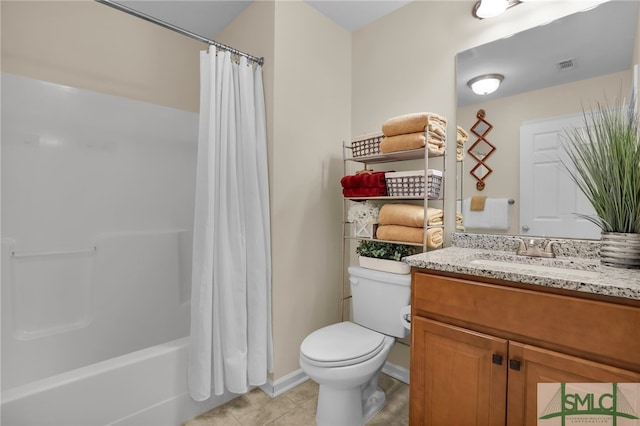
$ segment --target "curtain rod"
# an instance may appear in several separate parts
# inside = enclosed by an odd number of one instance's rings
[[[217,47],[223,50],[228,51],[234,54],[245,57],[249,60],[254,62],[263,66],[264,60],[263,56],[259,58],[228,46],[208,39],[199,35],[186,30],[133,9],[110,0],[95,0],[95,1],[144,20],[197,40]]]

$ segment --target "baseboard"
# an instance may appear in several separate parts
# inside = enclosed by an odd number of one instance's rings
[[[270,380],[269,379],[265,385],[260,386],[260,389],[272,398],[274,398],[302,383],[310,379],[301,369],[299,369],[281,378],[274,381]]]
[[[301,369],[295,371],[275,381],[270,380],[269,379],[265,385],[260,386],[260,389],[272,398],[280,395],[309,379]],[[407,368],[388,362],[387,361],[383,367],[382,372],[404,383],[409,384],[409,371]]]
[[[409,379],[410,375],[409,370],[410,369],[388,362],[387,361],[383,367],[382,372],[404,383],[409,384]]]

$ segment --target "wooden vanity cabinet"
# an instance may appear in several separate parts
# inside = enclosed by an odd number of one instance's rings
[[[410,390],[410,425],[512,425],[537,425],[537,383],[544,382],[640,382],[640,307],[580,298],[439,275],[413,270]]]

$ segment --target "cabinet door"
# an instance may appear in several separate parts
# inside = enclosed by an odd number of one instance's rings
[[[621,369],[529,345],[510,341],[509,346],[508,394],[507,425],[522,426],[520,425],[533,426],[537,425],[538,412],[537,401],[537,383],[630,383],[640,382],[640,373]]]
[[[412,348],[410,386],[410,424],[414,426],[423,425],[467,426],[472,425],[505,425],[507,340],[502,339],[419,317],[412,317]]]

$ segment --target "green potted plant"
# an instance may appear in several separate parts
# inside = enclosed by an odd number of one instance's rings
[[[615,102],[612,107],[598,103],[596,108],[584,113],[584,128],[571,128],[566,131],[566,139],[563,147],[568,159],[563,159],[563,163],[571,178],[593,206],[597,216],[580,215],[601,228],[601,261],[604,265],[629,268],[640,268],[640,143],[637,112],[632,99],[628,106],[623,102]]]
[[[359,263],[362,267],[400,274],[406,274],[410,272],[410,266],[400,261],[404,257],[409,256],[417,253],[418,247],[414,246],[379,241],[361,240],[355,252],[359,255]]]

